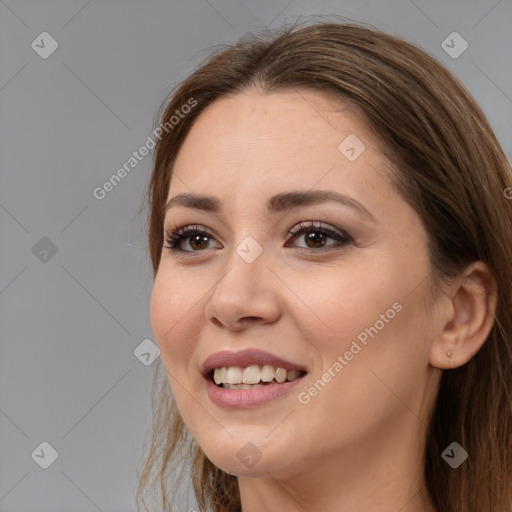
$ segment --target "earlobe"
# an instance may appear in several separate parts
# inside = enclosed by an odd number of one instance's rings
[[[431,350],[430,360],[429,361],[432,366],[442,369],[452,369],[462,365],[456,356],[458,343],[456,339],[452,342],[448,341],[448,337],[445,333],[441,333],[435,340]]]
[[[434,322],[434,326],[441,326],[441,331],[436,334],[431,348],[430,363],[435,367],[442,369],[452,369],[462,366],[472,359],[485,343],[494,323],[497,304],[497,283],[490,269],[482,260],[469,265],[458,280],[450,286],[448,295],[444,296],[442,300],[449,301],[448,307],[443,308],[445,312],[449,310],[438,322]]]

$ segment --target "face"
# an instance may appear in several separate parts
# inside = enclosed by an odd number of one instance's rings
[[[188,206],[179,200],[167,210],[163,227],[167,235],[184,227],[190,231],[175,233],[174,250],[164,246],[151,301],[151,323],[172,390],[184,422],[207,456],[224,471],[241,476],[271,475],[289,477],[363,451],[370,453],[423,432],[419,417],[426,423],[427,410],[436,390],[429,356],[434,326],[428,312],[430,268],[427,253],[427,235],[417,214],[389,184],[390,166],[375,135],[348,106],[324,94],[307,91],[266,94],[249,92],[213,102],[198,118],[177,156],[167,200],[184,193],[214,197]],[[217,378],[233,383],[245,378],[246,384],[217,386],[212,379],[213,368],[219,368]],[[322,197],[323,192],[338,193],[345,201]]]

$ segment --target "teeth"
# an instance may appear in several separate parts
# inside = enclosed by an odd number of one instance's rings
[[[298,370],[287,370],[283,368],[275,367],[271,365],[264,365],[261,367],[257,365],[252,365],[244,368],[238,367],[220,367],[215,369],[213,377],[215,384],[220,385],[227,389],[251,389],[257,387],[263,387],[265,383],[269,383],[273,381],[280,383],[295,380],[301,376],[302,371]]]
[[[239,367],[228,367],[227,370],[226,376],[224,382],[230,384],[238,384],[242,383],[243,376],[242,369]]]
[[[259,366],[255,365],[254,365],[244,368],[243,373],[243,383],[246,384],[258,384],[260,381],[260,371]]]
[[[287,374],[287,370],[286,370],[282,368],[277,368],[276,372],[274,377],[277,382],[282,383],[286,380]]]
[[[275,370],[273,366],[269,365],[265,365],[262,367],[261,374],[261,380],[264,382],[271,382],[274,378]]]
[[[286,381],[291,381],[295,380],[300,377],[301,373],[301,371],[297,370],[289,370],[291,371],[287,371]]]
[[[242,383],[244,384],[223,384],[223,388],[226,389],[251,389],[261,387],[265,387],[265,385],[261,384],[248,384]]]
[[[214,380],[217,385],[221,384],[221,383],[226,381],[227,368],[225,367],[221,367],[223,368],[216,368],[214,374]]]

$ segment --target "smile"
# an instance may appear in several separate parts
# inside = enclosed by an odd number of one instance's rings
[[[215,368],[213,375],[213,379],[216,384],[226,389],[251,389],[257,387],[264,387],[269,384],[280,384],[286,381],[293,381],[301,377],[305,372],[298,370],[288,370],[270,365],[252,365],[244,368],[237,366]]]
[[[307,371],[292,363],[268,353],[257,350],[248,349],[240,352],[220,352],[211,356],[205,361],[202,372],[208,396],[214,404],[224,408],[242,408],[259,406],[285,395],[306,375]]]

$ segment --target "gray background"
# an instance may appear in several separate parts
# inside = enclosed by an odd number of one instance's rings
[[[146,254],[144,218],[138,210],[151,168],[151,156],[147,156],[101,201],[91,191],[102,184],[147,140],[158,108],[172,85],[186,76],[217,44],[235,41],[245,33],[289,23],[301,16],[335,14],[366,22],[421,46],[459,76],[480,103],[509,157],[512,153],[512,73],[510,64],[512,0],[433,1],[421,0],[363,1],[320,1],[292,0],[88,1],[0,0],[0,318],[1,340],[0,375],[0,512],[134,511],[135,474],[149,420],[149,397],[153,366],[144,364],[133,353],[144,339],[154,339],[148,318],[152,280],[149,258]],[[470,44],[460,57],[453,59],[440,45],[455,30]],[[30,45],[45,30],[59,43],[56,51],[44,60]],[[37,462],[51,455],[41,442],[48,442],[58,453],[58,458],[45,470]],[[196,505],[193,498],[182,495],[179,511]]]

